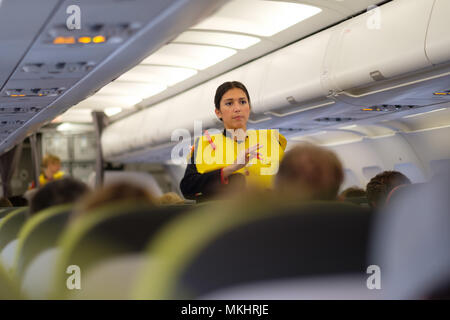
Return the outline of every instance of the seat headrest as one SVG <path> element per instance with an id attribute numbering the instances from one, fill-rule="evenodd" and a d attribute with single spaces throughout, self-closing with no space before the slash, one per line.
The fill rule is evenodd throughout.
<path id="1" fill-rule="evenodd" d="M 439 286 L 445 283 L 450 284 L 450 197 L 450 179 L 441 179 L 428 184 L 420 184 L 399 188 L 386 207 L 380 212 L 375 225 L 372 242 L 373 254 L 370 262 L 381 267 L 382 287 L 387 294 L 386 298 L 397 299 L 418 299 L 425 298 Z"/>

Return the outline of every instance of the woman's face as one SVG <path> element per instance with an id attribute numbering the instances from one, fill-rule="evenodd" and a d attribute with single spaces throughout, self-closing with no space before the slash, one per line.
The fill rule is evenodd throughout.
<path id="1" fill-rule="evenodd" d="M 246 125 L 249 117 L 250 111 L 250 107 L 247 96 L 243 90 L 238 88 L 232 88 L 225 93 L 222 97 L 220 104 L 220 110 L 215 109 L 216 115 L 223 120 L 224 125 L 226 129 L 242 129 L 246 130 Z"/>
<path id="2" fill-rule="evenodd" d="M 56 161 L 54 162 L 50 162 L 47 167 L 49 171 L 53 174 L 57 173 L 61 168 L 61 163 Z"/>

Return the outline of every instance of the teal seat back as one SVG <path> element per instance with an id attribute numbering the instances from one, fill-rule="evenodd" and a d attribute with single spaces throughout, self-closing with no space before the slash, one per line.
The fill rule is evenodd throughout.
<path id="1" fill-rule="evenodd" d="M 22 209 L 24 207 L 4 207 L 6 208 L 1 208 L 0 211 L 0 219 L 1 219 L 7 216 L 9 213 L 18 209 Z"/>
<path id="2" fill-rule="evenodd" d="M 35 257 L 45 250 L 56 246 L 59 238 L 65 228 L 72 210 L 72 204 L 65 204 L 63 205 L 55 206 L 41 211 L 31 217 L 25 224 L 18 235 L 19 241 L 16 253 L 15 266 L 16 275 L 21 278 L 26 268 Z"/>
<path id="3" fill-rule="evenodd" d="M 3 218 L 0 222 L 0 251 L 11 241 L 17 238 L 19 231 L 25 222 L 27 218 L 28 214 L 28 208 L 24 207 L 12 211 Z"/>
<path id="4" fill-rule="evenodd" d="M 144 204 L 125 202 L 121 202 L 96 209 L 75 221 L 62 236 L 59 243 L 61 254 L 58 259 L 54 282 L 56 298 L 61 298 L 67 293 L 66 289 L 67 267 L 73 265 L 79 266 L 84 273 L 96 264 L 109 259 L 129 254 L 137 254 L 145 251 L 148 242 L 164 225 L 184 212 L 189 210 L 192 206 L 172 206 L 150 207 Z"/>
<path id="5" fill-rule="evenodd" d="M 18 284 L 13 281 L 3 269 L 0 265 L 0 300 L 15 300 L 20 299 L 22 298 L 19 293 Z"/>

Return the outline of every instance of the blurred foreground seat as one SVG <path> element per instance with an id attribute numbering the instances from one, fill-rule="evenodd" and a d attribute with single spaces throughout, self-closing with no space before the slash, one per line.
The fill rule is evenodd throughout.
<path id="1" fill-rule="evenodd" d="M 15 283 L 3 269 L 0 265 L 0 300 L 12 300 L 21 299 L 22 297 L 20 296 L 17 284 Z"/>
<path id="2" fill-rule="evenodd" d="M 382 291 L 386 299 L 438 299 L 443 298 L 450 299 L 450 177 L 448 173 L 437 177 L 429 183 L 406 186 L 397 189 L 390 199 L 388 204 L 379 215 L 375 225 L 372 243 L 373 252 L 371 259 L 373 264 L 379 265 L 382 277 Z"/>
<path id="3" fill-rule="evenodd" d="M 57 249 L 56 248 L 58 240 L 65 228 L 68 222 L 69 216 L 72 210 L 72 204 L 65 204 L 52 207 L 38 212 L 28 219 L 20 231 L 18 238 L 18 243 L 14 263 L 14 273 L 16 277 L 21 283 L 22 291 L 25 297 L 36 299 L 43 299 L 48 296 L 50 288 L 50 279 L 53 274 Z"/>
<path id="4" fill-rule="evenodd" d="M 153 207 L 138 203 L 122 202 L 103 207 L 86 213 L 71 225 L 61 239 L 60 246 L 61 251 L 58 258 L 55 276 L 53 284 L 55 298 L 111 299 L 123 299 L 129 297 L 127 292 L 122 289 L 132 282 L 135 274 L 134 269 L 139 267 L 139 255 L 144 252 L 147 244 L 158 231 L 167 223 L 192 207 L 188 205 Z M 69 276 L 66 271 L 69 266 L 79 266 L 82 275 L 81 280 L 81 290 L 67 290 L 66 281 Z"/>
<path id="5" fill-rule="evenodd" d="M 318 202 L 292 206 L 267 206 L 263 202 L 253 207 L 239 205 L 229 206 L 221 213 L 215 213 L 220 207 L 213 209 L 209 207 L 177 221 L 158 238 L 150 248 L 147 264 L 142 268 L 134 293 L 134 298 L 143 299 L 325 299 L 368 299 L 377 298 L 377 294 L 367 288 L 367 248 L 372 215 L 369 209 L 343 202 Z"/>
<path id="6" fill-rule="evenodd" d="M 4 267 L 6 272 L 10 273 L 13 272 L 13 267 L 16 250 L 18 242 L 17 240 L 17 236 L 21 228 L 25 222 L 27 218 L 27 212 L 28 208 L 22 207 L 11 211 L 5 216 L 1 219 L 0 224 L 0 255 L 3 267 Z"/>

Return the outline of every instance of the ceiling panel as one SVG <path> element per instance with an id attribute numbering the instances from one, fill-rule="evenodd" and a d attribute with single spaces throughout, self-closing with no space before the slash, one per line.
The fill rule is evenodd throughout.
<path id="1" fill-rule="evenodd" d="M 105 95 L 96 95 L 84 100 L 72 108 L 75 109 L 84 109 L 97 110 L 101 111 L 107 108 L 112 107 L 119 107 L 125 109 L 130 107 L 142 100 L 143 99 L 135 96 Z"/>
<path id="2" fill-rule="evenodd" d="M 99 96 L 115 96 L 113 95 L 138 97 L 142 99 L 149 97 L 158 93 L 166 89 L 166 85 L 155 83 L 131 82 L 119 81 L 115 81 L 101 89 L 94 97 Z"/>
<path id="3" fill-rule="evenodd" d="M 135 106 L 136 111 L 179 93 L 222 73 L 317 31 L 360 12 L 373 4 L 384 2 L 381 0 L 355 0 L 333 1 L 326 0 L 302 1 L 282 1 L 236 0 L 228 3 L 211 16 L 182 33 L 171 42 L 143 60 L 139 65 L 126 72 L 114 82 L 107 85 L 92 97 L 76 106 L 71 110 L 90 108 L 122 108 L 125 104 L 123 116 L 130 112 L 130 96 L 144 97 L 144 100 Z M 146 98 L 144 93 L 137 93 L 146 91 L 142 83 L 150 84 L 157 88 L 165 88 L 165 90 L 149 90 L 150 94 Z M 104 98 L 111 95 L 117 95 L 118 99 Z M 92 99 L 98 95 L 97 101 Z M 119 120 L 120 116 L 114 118 Z"/>
<path id="4" fill-rule="evenodd" d="M 152 106 L 161 101 L 178 94 L 208 80 L 284 46 L 361 12 L 374 4 L 384 2 L 384 0 L 347 0 L 343 1 L 315 0 L 297 1 L 293 0 L 285 1 L 238 0 L 229 2 L 207 19 L 186 31 L 172 41 L 171 44 L 205 44 L 235 48 L 237 53 L 203 70 L 198 70 L 197 74 L 168 88 L 160 93 L 143 101 L 136 106 L 136 110 Z M 285 16 L 280 14 L 284 9 L 291 13 L 302 8 L 303 12 L 299 15 L 295 15 L 298 22 L 269 37 L 245 34 L 244 27 L 249 24 L 256 23 L 262 23 L 264 28 L 274 23 L 276 27 Z M 220 22 L 228 19 L 227 15 L 231 20 L 235 19 L 231 27 L 220 27 L 228 30 L 221 30 L 216 23 L 211 23 L 211 29 L 207 29 L 206 23 L 215 19 Z M 302 21 L 305 16 L 305 5 L 321 8 L 318 13 Z M 144 62 L 160 63 L 169 61 L 156 59 L 158 60 L 144 60 Z M 265 12 L 255 19 L 250 18 L 259 10 Z M 184 52 L 173 50 L 173 57 Z M 254 44 L 250 40 L 244 37 L 255 37 Z M 178 62 L 183 59 L 173 58 Z M 121 119 L 119 115 L 113 119 Z M 154 55 L 158 57 L 158 51 Z M 264 31 L 253 31 L 259 33 Z M 256 43 L 257 37 L 260 41 Z M 260 17 L 264 17 L 261 22 Z M 194 64 L 190 65 L 195 68 Z M 200 55 L 198 59 L 202 59 Z"/>
<path id="5" fill-rule="evenodd" d="M 165 46 L 150 56 L 141 63 L 146 64 L 152 64 L 161 65 L 176 66 L 202 70 L 207 68 L 235 54 L 237 51 L 233 49 L 215 46 L 188 44 L 172 43 Z"/>
<path id="6" fill-rule="evenodd" d="M 193 30 L 191 31 L 187 31 L 183 33 L 172 42 L 174 43 L 178 43 L 182 42 L 187 43 L 206 44 L 227 47 L 237 49 L 246 49 L 251 46 L 261 41 L 261 39 L 257 37 L 252 36 L 229 33 L 220 32 L 198 31 Z"/>
<path id="7" fill-rule="evenodd" d="M 198 72 L 197 70 L 188 68 L 165 66 L 149 65 L 142 64 L 135 67 L 118 78 L 117 81 L 147 82 L 154 83 L 158 83 L 163 84 L 167 86 L 171 86 L 177 83 L 185 80 L 197 74 Z"/>
<path id="8" fill-rule="evenodd" d="M 214 30 L 234 32 L 267 37 L 272 36 L 279 32 L 288 28 L 321 12 L 323 10 L 314 6 L 297 3 L 273 1 L 247 0 L 245 1 L 233 1 L 223 7 L 212 16 L 191 28 L 193 29 Z"/>

